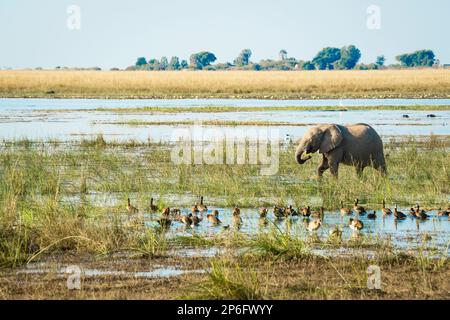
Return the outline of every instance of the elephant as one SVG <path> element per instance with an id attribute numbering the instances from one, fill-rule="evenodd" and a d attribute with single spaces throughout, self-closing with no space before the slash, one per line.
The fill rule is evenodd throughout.
<path id="1" fill-rule="evenodd" d="M 296 160 L 299 164 L 303 164 L 310 159 L 312 154 L 318 151 L 323 157 L 322 162 L 318 168 L 318 176 L 321 178 L 325 170 L 330 169 L 331 174 L 337 178 L 339 165 L 341 163 L 347 165 L 355 166 L 358 175 L 362 174 L 365 167 L 371 166 L 380 172 L 385 175 L 387 171 L 383 149 L 383 144 L 379 135 L 370 125 L 362 123 L 348 125 L 326 124 L 317 126 L 309 129 L 300 141 L 295 154 Z M 307 157 L 303 159 L 302 157 L 305 152 Z"/>

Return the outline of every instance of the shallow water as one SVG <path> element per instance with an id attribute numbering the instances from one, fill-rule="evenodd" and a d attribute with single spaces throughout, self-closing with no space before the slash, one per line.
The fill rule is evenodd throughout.
<path id="1" fill-rule="evenodd" d="M 437 217 L 437 211 L 426 212 L 431 217 L 424 221 L 408 217 L 404 220 L 400 221 L 395 220 L 393 216 L 382 217 L 381 210 L 376 210 L 377 218 L 373 220 L 364 215 L 359 217 L 365 227 L 357 234 L 349 228 L 348 223 L 350 217 L 342 217 L 336 212 L 326 212 L 322 226 L 313 236 L 317 235 L 322 242 L 328 239 L 330 230 L 337 226 L 343 231 L 342 240 L 349 240 L 356 236 L 361 238 L 372 239 L 389 240 L 396 248 L 405 250 L 421 248 L 436 249 L 443 253 L 449 254 L 450 237 L 450 222 L 447 217 Z M 250 235 L 255 235 L 259 232 L 271 232 L 275 226 L 282 231 L 288 231 L 304 239 L 308 239 L 312 236 L 306 229 L 305 223 L 313 219 L 305 220 L 301 217 L 297 217 L 280 220 L 276 219 L 271 212 L 268 216 L 268 225 L 262 225 L 257 209 L 241 209 L 241 215 L 243 223 L 239 229 L 233 225 L 231 208 L 209 208 L 209 212 L 216 209 L 220 212 L 219 218 L 223 223 L 218 226 L 214 226 L 205 218 L 198 226 L 188 227 L 179 222 L 174 222 L 167 233 L 170 237 L 179 235 L 188 236 L 195 235 L 207 237 L 219 235 L 225 232 L 238 232 Z M 158 214 L 146 214 L 144 219 L 147 226 L 152 227 L 157 227 Z M 404 208 L 398 210 L 407 213 L 410 209 Z M 431 240 L 425 240 L 425 235 L 431 236 Z M 184 209 L 185 213 L 190 210 Z"/>
<path id="2" fill-rule="evenodd" d="M 195 270 L 184 270 L 174 266 L 163 266 L 147 271 L 136 271 L 136 272 L 113 269 L 114 270 L 106 269 L 98 269 L 84 268 L 79 266 L 82 276 L 87 277 L 102 277 L 109 276 L 135 278 L 166 278 L 178 276 L 187 273 L 202 273 L 206 271 L 201 269 Z M 68 266 L 63 266 L 55 265 L 52 269 L 48 263 L 42 263 L 36 264 L 32 263 L 25 268 L 17 270 L 17 274 L 50 274 L 54 273 L 62 277 L 66 277 L 73 272 L 73 270 L 69 271 Z"/>
<path id="3" fill-rule="evenodd" d="M 41 99 L 19 98 L 0 98 L 0 109 L 25 109 L 29 110 L 48 109 L 95 109 L 100 107 L 109 108 L 123 108 L 150 107 L 154 106 L 163 107 L 209 106 L 261 107 L 268 106 L 369 106 L 397 106 L 420 105 L 450 105 L 450 99 L 333 99 L 311 100 L 274 100 L 252 99 Z"/>
<path id="4" fill-rule="evenodd" d="M 94 100 L 22 99 L 0 99 L 0 139 L 20 139 L 45 140 L 49 139 L 68 140 L 78 140 L 82 138 L 103 134 L 105 139 L 121 141 L 133 139 L 140 141 L 170 141 L 176 129 L 184 126 L 167 124 L 138 126 L 115 124 L 117 122 L 142 121 L 192 121 L 199 122 L 209 120 L 236 121 L 263 121 L 297 123 L 303 123 L 303 126 L 270 126 L 265 128 L 277 130 L 281 138 L 288 134 L 294 139 L 301 137 L 308 128 L 308 124 L 335 123 L 341 124 L 362 122 L 370 124 L 385 138 L 395 135 L 411 135 L 420 136 L 433 134 L 442 135 L 449 134 L 450 111 L 377 110 L 331 111 L 274 111 L 252 112 L 198 113 L 160 114 L 138 113 L 127 114 L 114 112 L 84 111 L 48 112 L 47 109 L 90 109 L 106 106 L 128 107 L 154 105 L 160 106 L 223 105 L 222 100 Z M 289 105 L 343 105 L 341 100 L 297 100 L 293 101 L 275 100 L 223 100 L 230 105 L 260 106 Z M 430 104 L 450 104 L 450 99 L 430 99 L 428 100 L 345 100 L 345 105 L 375 105 L 379 103 L 397 105 Z M 245 130 L 261 128 L 256 126 L 242 126 L 238 128 Z M 426 116 L 431 113 L 435 114 L 434 119 Z M 209 136 L 206 132 L 203 140 L 208 140 Z M 205 126 L 205 128 L 221 128 L 216 126 Z M 222 127 L 222 129 L 234 129 L 237 127 Z M 410 118 L 403 118 L 403 114 L 408 114 Z"/>

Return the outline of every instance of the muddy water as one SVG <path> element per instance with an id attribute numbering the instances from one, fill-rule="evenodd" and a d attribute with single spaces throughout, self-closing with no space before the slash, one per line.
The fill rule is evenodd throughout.
<path id="1" fill-rule="evenodd" d="M 325 111 L 275 111 L 253 112 L 201 113 L 160 114 L 136 113 L 128 114 L 113 112 L 83 111 L 49 112 L 48 109 L 60 110 L 74 108 L 87 110 L 104 106 L 115 106 L 115 103 L 124 102 L 120 107 L 146 105 L 156 105 L 154 99 L 152 104 L 139 100 L 122 101 L 96 100 L 79 101 L 75 100 L 0 99 L 0 139 L 19 139 L 26 138 L 34 140 L 58 139 L 63 140 L 77 140 L 81 138 L 103 134 L 106 140 L 116 140 L 120 141 L 132 139 L 143 141 L 150 139 L 156 141 L 169 141 L 178 125 L 174 124 L 136 126 L 119 124 L 116 122 L 145 121 L 192 121 L 199 122 L 208 120 L 237 121 L 263 121 L 297 123 L 305 124 L 298 126 L 273 126 L 268 128 L 277 129 L 281 137 L 288 134 L 294 139 L 301 137 L 308 128 L 308 124 L 331 123 L 342 124 L 364 122 L 372 125 L 386 140 L 388 136 L 399 135 L 414 135 L 418 136 L 431 134 L 444 135 L 450 134 L 449 124 L 450 120 L 450 111 L 441 111 L 385 110 Z M 392 104 L 400 104 L 404 101 L 410 106 L 414 103 L 423 104 L 442 104 L 449 101 L 435 100 L 395 100 Z M 297 105 L 286 101 L 257 101 L 262 105 Z M 163 100 L 168 105 L 188 106 L 190 101 L 183 105 L 180 100 Z M 224 105 L 215 100 L 200 100 L 197 104 L 209 102 L 209 105 Z M 241 106 L 243 100 L 226 100 L 229 105 Z M 375 102 L 371 100 L 364 100 L 360 102 L 369 106 Z M 252 126 L 240 126 L 241 130 L 257 128 Z M 298 105 L 303 105 L 305 100 L 296 101 Z M 356 104 L 356 100 L 351 100 L 347 105 Z M 436 117 L 426 117 L 432 112 Z M 337 101 L 327 101 L 331 105 Z M 252 105 L 251 99 L 246 106 Z M 409 115 L 408 119 L 402 116 Z"/>

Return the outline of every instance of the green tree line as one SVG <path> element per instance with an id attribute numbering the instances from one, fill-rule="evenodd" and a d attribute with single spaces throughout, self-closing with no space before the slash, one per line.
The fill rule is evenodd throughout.
<path id="1" fill-rule="evenodd" d="M 385 57 L 382 55 L 377 57 L 374 63 L 367 64 L 359 63 L 361 56 L 361 52 L 354 44 L 340 48 L 332 47 L 327 47 L 319 51 L 314 58 L 308 61 L 298 60 L 293 57 L 289 57 L 285 49 L 280 50 L 278 59 L 264 59 L 256 63 L 251 61 L 252 51 L 249 49 L 242 50 L 238 56 L 232 62 L 218 63 L 214 64 L 217 59 L 214 53 L 207 51 L 203 51 L 190 55 L 189 62 L 186 60 L 181 60 L 176 56 L 171 57 L 170 61 L 166 56 L 159 59 L 151 58 L 139 57 L 134 65 L 127 68 L 127 70 L 181 70 L 185 69 L 198 70 L 305 70 L 349 70 L 353 69 L 362 70 L 373 70 L 385 68 Z M 439 65 L 439 61 L 436 58 L 432 50 L 421 50 L 399 55 L 395 58 L 399 63 L 394 65 L 390 65 L 391 68 L 428 67 Z"/>

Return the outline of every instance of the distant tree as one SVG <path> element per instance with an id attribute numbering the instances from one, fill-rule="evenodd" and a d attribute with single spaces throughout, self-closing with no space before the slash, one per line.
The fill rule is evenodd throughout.
<path id="1" fill-rule="evenodd" d="M 243 50 L 242 50 L 238 57 L 234 60 L 234 64 L 239 67 L 246 66 L 248 65 L 250 61 L 249 61 L 252 54 L 252 51 L 249 49 L 245 49 Z"/>
<path id="2" fill-rule="evenodd" d="M 228 70 L 233 68 L 233 65 L 231 63 L 227 62 L 225 63 L 218 63 L 213 66 L 215 66 L 215 70 Z"/>
<path id="3" fill-rule="evenodd" d="M 284 60 L 286 67 L 287 65 L 289 69 L 295 69 L 295 68 L 298 63 L 298 62 L 294 57 L 290 57 Z"/>
<path id="4" fill-rule="evenodd" d="M 149 59 L 147 65 L 146 64 L 146 69 L 151 70 L 155 70 L 153 71 L 160 70 L 160 62 L 156 59 Z"/>
<path id="5" fill-rule="evenodd" d="M 169 65 L 169 63 L 167 57 L 163 56 L 160 61 L 160 70 L 167 70 Z"/>
<path id="6" fill-rule="evenodd" d="M 336 63 L 337 69 L 353 69 L 358 62 L 361 56 L 361 54 L 360 50 L 353 45 L 349 45 L 351 46 L 346 46 L 341 49 L 340 52 L 340 58 Z"/>
<path id="7" fill-rule="evenodd" d="M 396 57 L 396 59 L 400 62 L 402 66 L 409 67 L 427 66 L 430 67 L 434 65 L 435 61 L 435 55 L 433 51 L 431 50 L 421 50 L 408 54 L 403 54 Z"/>
<path id="8" fill-rule="evenodd" d="M 361 64 L 357 64 L 355 67 L 356 70 L 375 70 L 379 69 L 379 66 L 375 63 L 366 64 L 360 63 Z"/>
<path id="9" fill-rule="evenodd" d="M 201 70 L 217 60 L 216 56 L 213 53 L 205 51 L 204 51 L 190 55 L 190 67 L 196 70 Z"/>
<path id="10" fill-rule="evenodd" d="M 310 61 L 306 61 L 301 65 L 301 69 L 306 70 L 315 70 L 315 64 Z"/>
<path id="11" fill-rule="evenodd" d="M 379 66 L 380 67 L 384 66 L 385 62 L 385 56 L 383 55 L 379 56 L 376 59 L 376 60 L 375 64 Z"/>
<path id="12" fill-rule="evenodd" d="M 183 69 L 187 69 L 189 66 L 187 60 L 182 60 L 180 64 L 180 68 Z"/>
<path id="13" fill-rule="evenodd" d="M 287 51 L 285 49 L 281 49 L 283 50 L 280 50 L 279 55 L 279 60 L 283 61 L 287 59 Z"/>
<path id="14" fill-rule="evenodd" d="M 179 58 L 175 56 L 173 56 L 170 61 L 168 65 L 168 69 L 171 70 L 178 70 L 180 69 L 180 65 Z"/>
<path id="15" fill-rule="evenodd" d="M 325 47 L 327 48 L 322 49 L 314 58 L 312 61 L 316 66 L 318 70 L 333 69 L 333 64 L 341 58 L 341 50 L 337 48 L 329 47 Z"/>
<path id="16" fill-rule="evenodd" d="M 137 66 L 142 66 L 147 64 L 147 62 L 145 58 L 146 57 L 141 57 L 137 58 L 137 60 L 135 64 Z"/>

